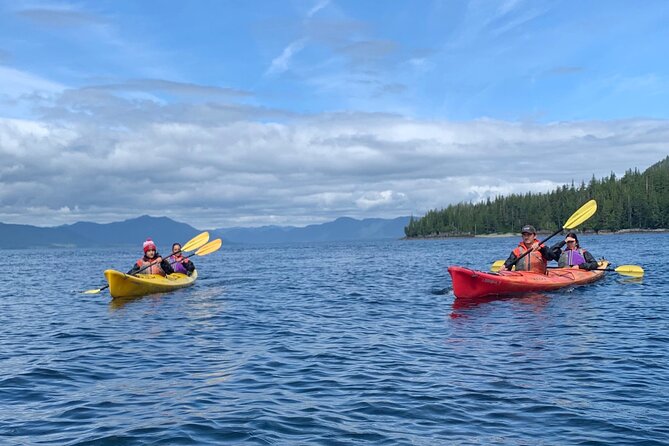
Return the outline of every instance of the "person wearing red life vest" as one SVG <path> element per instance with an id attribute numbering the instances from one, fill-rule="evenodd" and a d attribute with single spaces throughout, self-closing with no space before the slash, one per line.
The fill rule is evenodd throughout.
<path id="1" fill-rule="evenodd" d="M 515 271 L 529 271 L 541 274 L 546 274 L 548 261 L 553 260 L 557 260 L 559 256 L 556 251 L 547 247 L 536 240 L 536 229 L 531 225 L 524 225 L 521 230 L 522 239 L 518 246 L 513 250 L 504 264 L 505 270 L 511 270 L 515 264 Z M 521 258 L 526 251 L 530 251 L 530 253 Z"/>
<path id="2" fill-rule="evenodd" d="M 569 268 L 589 270 L 597 269 L 599 265 L 597 261 L 591 253 L 580 247 L 577 235 L 573 232 L 566 233 L 566 235 L 564 240 L 550 248 L 557 251 L 558 263 L 558 267 L 563 268 Z M 561 248 L 566 245 L 566 248 L 563 252 Z"/>
<path id="3" fill-rule="evenodd" d="M 165 276 L 174 272 L 173 268 L 167 260 L 162 258 L 158 253 L 155 243 L 149 238 L 143 244 L 144 256 L 135 263 L 132 269 L 126 273 L 130 275 L 143 274 L 155 274 Z"/>
<path id="4" fill-rule="evenodd" d="M 173 268 L 175 273 L 181 273 L 190 276 L 195 269 L 193 262 L 189 259 L 183 256 L 181 249 L 182 248 L 180 243 L 174 243 L 172 246 L 172 255 L 167 259 Z"/>

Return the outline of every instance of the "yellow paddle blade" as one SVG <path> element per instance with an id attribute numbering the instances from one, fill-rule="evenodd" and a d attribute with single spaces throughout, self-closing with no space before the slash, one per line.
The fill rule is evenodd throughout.
<path id="1" fill-rule="evenodd" d="M 84 291 L 83 294 L 99 294 L 101 291 L 101 289 L 89 289 L 91 290 Z"/>
<path id="2" fill-rule="evenodd" d="M 209 254 L 213 252 L 214 252 L 220 248 L 222 244 L 222 240 L 220 238 L 215 240 L 208 243 L 195 252 L 195 255 L 202 256 Z"/>
<path id="3" fill-rule="evenodd" d="M 635 277 L 642 277 L 644 274 L 644 270 L 640 266 L 634 265 L 622 265 L 615 268 L 615 272 L 620 273 L 618 274 L 625 275 Z"/>
<path id="4" fill-rule="evenodd" d="M 503 268 L 505 261 L 503 260 L 498 260 L 492 263 L 491 270 L 493 272 L 497 272 L 501 269 Z"/>
<path id="5" fill-rule="evenodd" d="M 181 251 L 184 252 L 191 251 L 201 247 L 208 242 L 209 238 L 209 233 L 205 231 L 190 240 L 182 246 Z"/>
<path id="6" fill-rule="evenodd" d="M 572 215 L 563 226 L 563 229 L 573 229 L 577 227 L 589 219 L 596 212 L 597 208 L 597 204 L 594 199 L 587 202 Z"/>

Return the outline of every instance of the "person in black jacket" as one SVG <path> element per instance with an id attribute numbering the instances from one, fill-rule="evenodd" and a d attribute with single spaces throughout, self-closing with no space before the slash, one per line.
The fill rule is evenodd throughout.
<path id="1" fill-rule="evenodd" d="M 588 270 L 595 270 L 599 265 L 597 261 L 591 253 L 580 247 L 577 235 L 573 232 L 566 233 L 566 235 L 564 240 L 554 245 L 550 250 L 555 251 L 558 262 L 558 267 L 565 268 L 572 268 Z M 566 245 L 566 249 L 562 252 L 562 248 Z"/>
<path id="2" fill-rule="evenodd" d="M 167 260 L 162 258 L 157 252 L 157 248 L 153 241 L 149 237 L 143 244 L 144 256 L 136 262 L 131 270 L 126 273 L 130 275 L 143 274 L 155 274 L 165 276 L 174 272 L 173 268 Z"/>

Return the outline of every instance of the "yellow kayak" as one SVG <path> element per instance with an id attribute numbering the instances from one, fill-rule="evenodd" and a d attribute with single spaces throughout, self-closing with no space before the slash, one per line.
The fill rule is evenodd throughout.
<path id="1" fill-rule="evenodd" d="M 109 284 L 110 293 L 113 298 L 122 297 L 135 297 L 149 294 L 167 292 L 177 289 L 193 285 L 197 277 L 197 271 L 193 271 L 191 276 L 179 273 L 175 273 L 165 276 L 146 274 L 140 274 L 137 276 L 132 276 L 112 269 L 103 272 Z"/>

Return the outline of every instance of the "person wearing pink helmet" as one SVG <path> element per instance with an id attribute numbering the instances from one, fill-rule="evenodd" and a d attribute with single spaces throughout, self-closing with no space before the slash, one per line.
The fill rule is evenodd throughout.
<path id="1" fill-rule="evenodd" d="M 142 274 L 155 274 L 165 276 L 174 272 L 172 267 L 169 262 L 158 254 L 156 245 L 149 237 L 143 244 L 144 256 L 135 263 L 132 268 L 127 274 L 131 275 Z"/>

